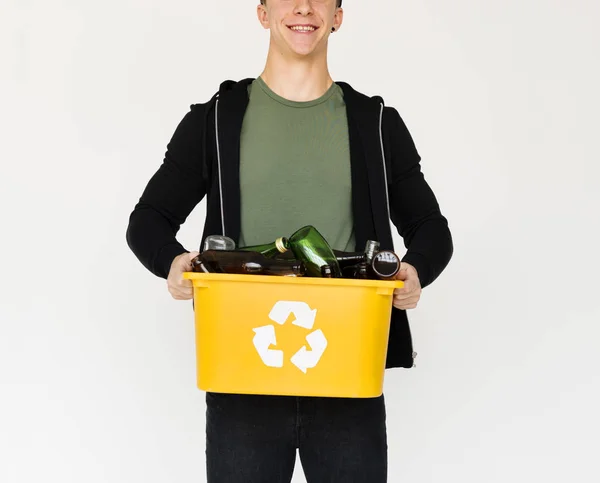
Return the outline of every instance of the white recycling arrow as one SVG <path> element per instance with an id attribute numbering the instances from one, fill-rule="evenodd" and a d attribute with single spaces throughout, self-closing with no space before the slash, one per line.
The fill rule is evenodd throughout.
<path id="1" fill-rule="evenodd" d="M 285 323 L 291 313 L 294 313 L 296 319 L 291 323 L 309 330 L 313 328 L 317 310 L 317 309 L 311 310 L 308 304 L 304 302 L 286 301 L 278 301 L 273 307 L 268 317 L 282 326 Z"/>
<path id="2" fill-rule="evenodd" d="M 322 330 L 318 329 L 306 336 L 307 341 L 312 350 L 308 351 L 305 345 L 291 357 L 291 362 L 299 368 L 303 372 L 306 374 L 308 368 L 314 368 L 319 361 L 327 346 L 327 340 L 323 334 Z"/>
<path id="3" fill-rule="evenodd" d="M 269 345 L 276 345 L 275 327 L 271 325 L 255 328 L 254 329 L 255 335 L 253 339 L 253 342 L 256 349 L 263 362 L 270 367 L 277 367 L 279 368 L 283 367 L 283 351 L 277 350 L 269 349 Z"/>

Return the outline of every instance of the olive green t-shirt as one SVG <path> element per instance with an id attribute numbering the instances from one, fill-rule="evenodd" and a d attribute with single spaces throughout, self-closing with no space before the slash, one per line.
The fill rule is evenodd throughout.
<path id="1" fill-rule="evenodd" d="M 282 236 L 289 236 L 303 225 L 314 225 L 334 249 L 349 251 L 355 250 L 352 210 L 350 156 L 346 110 L 341 88 L 335 83 L 319 98 L 305 102 L 291 101 L 275 94 L 259 76 L 249 86 L 249 103 L 244 117 L 241 135 L 240 164 L 241 216 L 239 247 L 268 243 Z"/>

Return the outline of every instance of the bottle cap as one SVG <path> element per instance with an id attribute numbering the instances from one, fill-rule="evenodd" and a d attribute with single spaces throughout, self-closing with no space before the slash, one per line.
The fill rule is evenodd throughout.
<path id="1" fill-rule="evenodd" d="M 208 235 L 205 240 L 203 247 L 203 251 L 212 250 L 235 250 L 236 246 L 234 240 L 226 236 L 220 235 Z"/>
<path id="2" fill-rule="evenodd" d="M 295 262 L 294 266 L 294 270 L 297 276 L 305 276 L 306 272 L 306 267 L 304 263 L 300 261 L 299 262 Z"/>
<path id="3" fill-rule="evenodd" d="M 321 268 L 321 273 L 322 277 L 327 278 L 332 278 L 333 276 L 332 267 L 329 265 L 322 265 Z"/>
<path id="4" fill-rule="evenodd" d="M 283 237 L 279 237 L 281 238 L 277 238 L 275 242 L 277 250 L 281 253 L 285 253 L 288 249 L 288 242 L 287 238 Z"/>
<path id="5" fill-rule="evenodd" d="M 367 263 L 363 262 L 357 264 L 356 269 L 354 274 L 354 278 L 362 279 L 366 279 L 369 278 L 368 271 L 368 267 Z"/>
<path id="6" fill-rule="evenodd" d="M 378 252 L 380 247 L 380 243 L 378 241 L 372 240 L 367 240 L 365 248 L 365 253 L 367 262 L 371 262 L 376 252 Z"/>

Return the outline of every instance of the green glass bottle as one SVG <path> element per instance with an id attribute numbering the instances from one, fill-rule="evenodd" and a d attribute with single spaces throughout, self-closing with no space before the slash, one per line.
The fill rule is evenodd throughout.
<path id="1" fill-rule="evenodd" d="M 308 225 L 301 228 L 289 237 L 289 247 L 294 254 L 295 258 L 303 262 L 306 268 L 306 272 L 308 276 L 317 277 L 322 277 L 321 267 L 328 264 L 331 268 L 333 278 L 340 278 L 342 275 L 337 259 L 332 249 L 326 240 L 318 231 L 314 226 Z"/>
<path id="2" fill-rule="evenodd" d="M 268 258 L 271 258 L 286 252 L 289 250 L 289 240 L 285 237 L 280 237 L 273 242 L 266 244 L 243 247 L 237 250 L 244 251 L 249 251 L 261 253 L 263 255 Z"/>

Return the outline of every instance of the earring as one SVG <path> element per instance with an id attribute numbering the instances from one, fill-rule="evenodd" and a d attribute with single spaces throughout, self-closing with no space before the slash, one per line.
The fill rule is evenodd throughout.
<path id="1" fill-rule="evenodd" d="M 332 32 L 336 32 L 334 31 L 336 30 L 334 26 L 331 31 Z"/>

